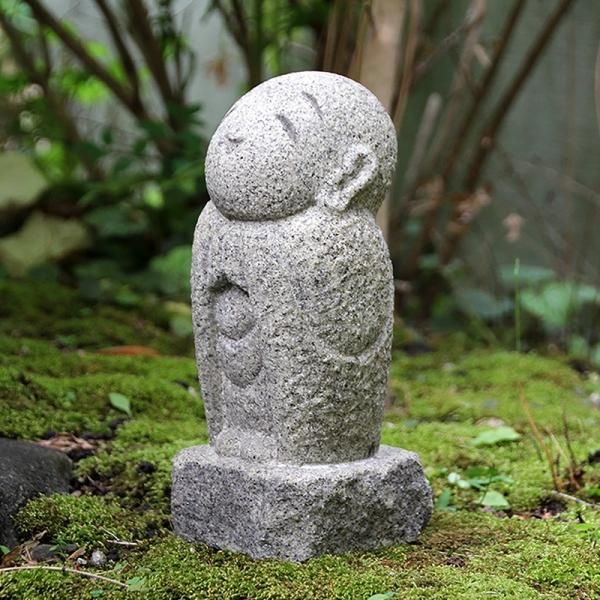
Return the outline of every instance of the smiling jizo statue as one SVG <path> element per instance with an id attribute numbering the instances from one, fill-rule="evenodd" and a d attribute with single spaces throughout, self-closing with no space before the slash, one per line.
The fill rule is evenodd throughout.
<path id="1" fill-rule="evenodd" d="M 416 454 L 379 445 L 392 335 L 393 276 L 387 247 L 374 217 L 392 180 L 397 148 L 394 126 L 383 107 L 366 88 L 342 76 L 306 71 L 271 79 L 246 94 L 229 110 L 211 140 L 206 161 L 206 182 L 211 199 L 199 218 L 193 247 L 192 302 L 197 357 L 211 445 L 186 449 L 175 458 L 173 481 L 173 517 L 176 531 L 185 538 L 259 557 L 303 560 L 322 553 L 372 548 L 416 539 L 431 514 L 431 492 Z"/>

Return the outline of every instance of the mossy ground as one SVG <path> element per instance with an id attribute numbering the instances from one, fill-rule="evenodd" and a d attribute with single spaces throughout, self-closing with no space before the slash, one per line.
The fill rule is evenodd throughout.
<path id="1" fill-rule="evenodd" d="M 110 438 L 95 454 L 77 462 L 77 495 L 44 497 L 29 502 L 17 516 L 17 527 L 24 542 L 44 530 L 47 543 L 86 545 L 87 553 L 100 548 L 112 558 L 103 570 L 87 569 L 123 582 L 143 578 L 143 597 L 160 599 L 189 598 L 332 598 L 365 599 L 380 593 L 398 599 L 561 598 L 600 599 L 600 511 L 585 504 L 565 500 L 566 510 L 554 515 L 544 509 L 552 492 L 551 473 L 531 431 L 523 403 L 527 404 L 552 453 L 568 453 L 565 437 L 565 419 L 573 453 L 584 469 L 582 489 L 572 492 L 587 503 L 598 502 L 600 464 L 586 462 L 588 455 L 600 448 L 600 412 L 587 400 L 600 384 L 571 370 L 564 361 L 489 349 L 474 350 L 464 354 L 451 346 L 413 359 L 395 352 L 391 375 L 392 397 L 383 428 L 383 442 L 419 451 L 437 497 L 447 497 L 418 544 L 393 547 L 374 552 L 321 557 L 299 565 L 273 561 L 252 561 L 246 557 L 184 542 L 172 534 L 169 517 L 170 467 L 172 456 L 183 447 L 207 441 L 207 433 L 189 342 L 170 335 L 159 305 L 151 306 L 144 314 L 107 307 L 90 307 L 72 292 L 56 286 L 30 286 L 0 283 L 0 435 L 36 440 L 50 431 L 105 435 Z M 0 574 L 0 598 L 121 598 L 132 594 L 115 585 L 50 571 L 34 570 Z M 504 495 L 511 508 L 492 511 L 481 506 L 482 491 L 450 484 L 473 467 L 493 468 L 502 477 L 488 487 Z M 484 447 L 473 446 L 473 438 L 500 420 L 522 434 L 521 440 Z M 102 348 L 118 344 L 146 345 L 161 352 L 160 356 L 111 356 L 96 352 Z M 118 392 L 131 399 L 131 419 L 111 406 L 108 394 Z M 117 546 L 114 540 L 136 541 L 136 547 Z M 565 455 L 558 469 L 567 482 Z"/>

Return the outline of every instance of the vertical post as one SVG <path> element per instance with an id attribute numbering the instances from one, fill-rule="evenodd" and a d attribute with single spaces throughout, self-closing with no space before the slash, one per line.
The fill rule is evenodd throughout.
<path id="1" fill-rule="evenodd" d="M 390 115 L 392 111 L 399 62 L 401 58 L 402 37 L 407 6 L 406 0 L 374 0 L 370 3 L 366 3 L 363 17 L 366 21 L 366 26 L 362 28 L 364 39 L 358 41 L 351 71 L 353 77 L 375 94 Z M 377 215 L 377 222 L 383 232 L 386 242 L 389 238 L 389 227 L 391 204 L 390 192 L 389 191 Z"/>

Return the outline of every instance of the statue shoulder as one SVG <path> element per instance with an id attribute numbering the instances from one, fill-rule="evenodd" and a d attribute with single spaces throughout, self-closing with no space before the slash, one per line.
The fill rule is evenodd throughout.
<path id="1" fill-rule="evenodd" d="M 386 337 L 391 326 L 393 307 L 393 277 L 389 253 L 381 232 L 370 213 L 365 210 L 335 215 L 322 211 L 315 211 L 298 220 L 289 241 L 287 256 L 290 276 L 300 312 L 314 334 L 337 353 L 346 356 L 358 356 Z"/>

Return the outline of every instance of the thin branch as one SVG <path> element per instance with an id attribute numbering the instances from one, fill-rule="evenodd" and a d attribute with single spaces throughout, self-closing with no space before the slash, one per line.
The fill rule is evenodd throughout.
<path id="1" fill-rule="evenodd" d="M 133 115 L 138 118 L 148 118 L 143 106 L 139 104 L 132 90 L 123 84 L 116 78 L 97 60 L 87 51 L 82 42 L 37 0 L 23 0 L 31 9 L 38 22 L 52 30 L 55 34 L 72 53 L 79 62 L 93 75 L 103 82 Z"/>
<path id="2" fill-rule="evenodd" d="M 247 42 L 247 40 L 238 27 L 237 23 L 234 19 L 233 15 L 226 9 L 221 0 L 213 0 L 214 8 L 218 11 L 222 18 L 226 28 L 236 42 L 243 54 L 245 54 Z"/>
<path id="3" fill-rule="evenodd" d="M 442 175 L 447 182 L 451 174 L 467 138 L 467 134 L 473 123 L 477 114 L 495 79 L 509 42 L 515 30 L 518 21 L 526 4 L 526 0 L 515 0 L 512 10 L 507 19 L 504 27 L 500 35 L 500 41 L 496 48 L 489 67 L 481 83 L 476 89 L 469 111 L 465 115 L 454 139 L 454 143 L 448 155 L 448 160 Z"/>
<path id="4" fill-rule="evenodd" d="M 483 19 L 486 12 L 486 4 L 484 0 L 471 0 L 463 28 L 466 34 L 458 66 L 453 79 L 449 98 L 443 116 L 440 120 L 436 137 L 432 143 L 429 155 L 428 163 L 432 168 L 438 161 L 439 157 L 447 146 L 457 114 L 462 105 L 462 99 L 468 86 L 468 70 L 474 54 L 473 50 L 479 39 Z M 425 217 L 418 236 L 407 261 L 407 277 L 412 278 L 417 271 L 419 260 L 426 245 L 431 241 L 433 232 L 435 228 L 439 212 L 445 196 L 446 186 L 446 181 L 442 178 L 439 194 L 435 196 L 429 212 Z"/>
<path id="5" fill-rule="evenodd" d="M 600 510 L 600 504 L 595 503 L 591 503 L 577 497 L 567 494 L 563 492 L 553 491 L 550 495 L 556 498 L 568 501 L 572 501 L 597 510 Z"/>
<path id="6" fill-rule="evenodd" d="M 581 487 L 577 481 L 575 471 L 576 463 L 574 464 L 570 461 L 567 455 L 555 435 L 550 431 L 546 429 L 545 433 L 550 437 L 554 444 L 557 450 L 558 454 L 557 459 L 562 458 L 565 462 L 569 478 L 570 483 L 573 489 L 579 490 Z"/>
<path id="7" fill-rule="evenodd" d="M 242 3 L 238 0 L 231 0 L 231 10 L 227 9 L 221 0 L 214 0 L 213 6 L 218 10 L 222 17 L 226 28 L 236 42 L 244 60 L 246 67 L 249 85 L 252 87 L 259 83 L 261 78 L 259 66 L 256 59 L 256 40 L 253 42 L 248 26 L 248 16 Z M 262 58 L 262 48 L 259 53 Z"/>
<path id="8" fill-rule="evenodd" d="M 41 27 L 37 26 L 37 36 L 39 40 L 40 48 L 44 63 L 44 77 L 49 81 L 52 71 L 52 60 L 50 51 L 46 36 L 43 31 Z"/>
<path id="9" fill-rule="evenodd" d="M 425 25 L 423 31 L 426 35 L 431 35 L 434 33 L 437 26 L 444 13 L 449 7 L 449 0 L 439 0 L 438 4 L 435 7 L 428 21 Z"/>
<path id="10" fill-rule="evenodd" d="M 335 0 L 329 16 L 326 31 L 321 67 L 327 71 L 334 71 L 334 58 L 339 56 L 340 50 L 340 43 L 342 36 L 343 30 L 342 26 L 344 21 L 344 12 L 342 9 L 340 0 Z"/>
<path id="11" fill-rule="evenodd" d="M 161 48 L 153 31 L 146 6 L 142 0 L 130 0 L 125 4 L 130 15 L 133 38 L 143 55 L 161 96 L 166 108 L 169 104 L 179 102 L 173 93 L 163 57 Z"/>
<path id="12" fill-rule="evenodd" d="M 395 126 L 397 131 L 399 131 L 408 99 L 414 72 L 414 65 L 419 39 L 419 30 L 421 19 L 421 3 L 417 0 L 410 1 L 410 16 L 408 25 L 407 38 L 404 50 L 404 62 L 398 60 L 398 65 L 401 70 L 397 96 L 391 104 L 394 108 L 392 113 Z"/>
<path id="13" fill-rule="evenodd" d="M 110 539 L 112 540 L 107 540 L 107 542 L 116 545 L 126 547 L 138 547 L 140 543 L 126 541 L 122 540 L 118 540 L 118 539 L 114 540 Z"/>
<path id="14" fill-rule="evenodd" d="M 521 403 L 534 437 L 539 448 L 543 453 L 550 468 L 553 484 L 557 492 L 561 492 L 563 487 L 553 458 L 539 430 L 531 412 L 527 400 L 523 391 L 521 391 Z"/>
<path id="15" fill-rule="evenodd" d="M 478 24 L 479 20 L 467 18 L 453 31 L 440 41 L 440 42 L 426 58 L 417 63 L 412 84 L 416 84 L 432 67 L 440 57 L 447 55 L 449 51 L 458 45 L 463 38 L 463 35 L 467 35 L 472 28 Z"/>
<path id="16" fill-rule="evenodd" d="M 62 125 L 66 141 L 72 144 L 79 144 L 82 140 L 78 129 L 74 121 L 66 110 L 64 103 L 61 99 L 56 97 L 50 85 L 49 79 L 51 63 L 46 62 L 44 71 L 40 72 L 36 67 L 31 55 L 26 49 L 20 34 L 11 24 L 4 13 L 0 10 L 0 27 L 4 32 L 8 40 L 16 62 L 32 81 L 38 85 L 43 91 L 49 106 L 57 119 Z M 103 179 L 103 173 L 99 166 L 84 153 L 80 153 L 80 161 L 93 179 Z M 43 33 L 39 31 L 40 38 L 43 38 Z"/>
<path id="17" fill-rule="evenodd" d="M 243 5 L 240 0 L 231 0 L 232 5 L 235 18 L 242 36 L 249 44 L 250 42 L 250 34 L 248 28 L 248 17 Z"/>
<path id="18" fill-rule="evenodd" d="M 488 158 L 495 145 L 495 141 L 499 131 L 513 103 L 551 39 L 557 27 L 575 0 L 562 0 L 548 20 L 529 51 L 513 80 L 499 102 L 491 118 L 478 137 L 479 145 L 476 153 L 467 171 L 464 186 L 468 192 L 474 192 Z M 457 232 L 450 231 L 440 255 L 440 261 L 442 265 L 447 265 L 455 254 L 460 243 L 469 228 L 468 226 Z"/>
<path id="19" fill-rule="evenodd" d="M 105 0 L 95 0 L 97 6 L 103 16 L 125 71 L 130 79 L 132 84 L 133 93 L 137 95 L 139 101 L 139 80 L 135 63 L 130 51 L 120 30 L 118 21 L 116 16 Z"/>
<path id="20" fill-rule="evenodd" d="M 568 422 L 565 410 L 563 406 L 562 416 L 563 426 L 563 432 L 569 456 L 569 472 L 572 484 L 574 485 L 574 489 L 579 489 L 582 487 L 577 480 L 575 471 L 579 466 L 574 452 L 572 446 Z"/>
<path id="21" fill-rule="evenodd" d="M 0 568 L 0 574 L 10 572 L 29 570 L 43 570 L 59 572 L 82 576 L 88 578 L 102 581 L 113 584 L 126 589 L 130 589 L 127 584 L 117 580 L 93 573 L 65 567 L 58 567 L 39 565 L 25 565 L 23 566 Z"/>
<path id="22" fill-rule="evenodd" d="M 525 82 L 538 62 L 562 19 L 573 4 L 575 0 L 561 0 L 555 10 L 549 18 L 526 56 L 513 80 L 499 102 L 497 107 L 488 123 L 483 129 L 482 133 L 479 137 L 480 143 L 478 152 L 471 164 L 465 180 L 465 188 L 471 191 L 475 187 L 492 149 L 499 130 L 516 97 L 521 90 Z"/>
<path id="23" fill-rule="evenodd" d="M 596 110 L 597 124 L 600 132 L 600 45 L 599 45 L 596 57 L 595 68 L 595 72 L 594 87 Z"/>

